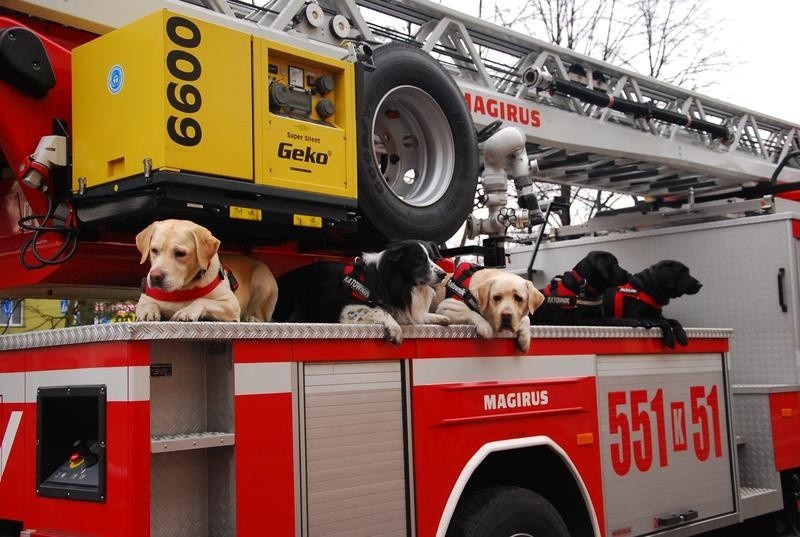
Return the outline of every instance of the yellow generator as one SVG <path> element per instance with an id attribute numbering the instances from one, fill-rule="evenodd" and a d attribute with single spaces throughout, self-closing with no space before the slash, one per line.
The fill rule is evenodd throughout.
<path id="1" fill-rule="evenodd" d="M 261 221 L 292 219 L 292 225 L 322 228 L 324 217 L 342 221 L 357 203 L 354 64 L 301 51 L 233 29 L 162 10 L 75 49 L 73 57 L 73 192 L 96 199 L 120 198 L 117 204 L 102 203 L 103 211 L 113 214 L 130 205 L 145 211 L 157 205 L 160 198 L 180 211 L 187 201 L 189 212 L 205 209 L 225 213 L 226 218 Z M 266 199 L 301 198 L 315 210 L 287 211 L 285 205 L 271 214 Z M 194 191 L 206 190 L 207 199 L 182 200 L 180 194 L 189 184 Z M 128 195 L 141 190 L 145 195 Z"/>
<path id="2" fill-rule="evenodd" d="M 344 237 L 366 227 L 370 236 L 418 238 L 444 241 L 458 229 L 471 209 L 477 181 L 477 143 L 471 118 L 456 83 L 430 55 L 407 43 L 389 43 L 372 51 L 362 42 L 357 55 L 352 41 L 325 45 L 280 33 L 269 33 L 246 21 L 216 19 L 163 9 L 84 44 L 73 51 L 72 197 L 81 224 L 126 230 L 140 228 L 154 219 L 169 217 L 189 218 L 210 226 L 220 236 L 254 244 L 343 232 Z"/>

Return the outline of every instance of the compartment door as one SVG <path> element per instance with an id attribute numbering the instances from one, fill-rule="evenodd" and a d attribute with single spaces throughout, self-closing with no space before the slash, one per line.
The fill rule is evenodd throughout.
<path id="1" fill-rule="evenodd" d="M 339 535 L 354 537 L 379 535 L 389 537 L 407 536 L 407 513 L 406 458 L 403 366 L 399 361 L 386 362 L 326 363 L 306 364 L 304 368 L 304 392 L 306 516 L 305 535 L 312 537 Z"/>
<path id="2" fill-rule="evenodd" d="M 673 355 L 647 355 L 603 356 L 598 358 L 598 387 L 603 484 L 607 526 L 606 536 L 641 536 L 736 511 L 725 376 L 723 355 L 703 354 L 678 354 Z"/>

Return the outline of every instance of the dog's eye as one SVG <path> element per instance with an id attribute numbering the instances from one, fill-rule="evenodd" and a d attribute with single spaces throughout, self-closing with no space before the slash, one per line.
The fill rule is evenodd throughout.
<path id="1" fill-rule="evenodd" d="M 513 298 L 516 303 L 521 303 L 523 302 L 523 298 L 519 295 L 517 295 L 515 294 Z"/>
<path id="2" fill-rule="evenodd" d="M 502 295 L 497 294 L 499 295 L 493 295 L 493 301 L 496 303 L 498 303 L 502 301 Z"/>
<path id="3" fill-rule="evenodd" d="M 184 251 L 175 251 L 174 254 L 175 258 L 182 258 L 186 256 L 186 252 Z"/>
<path id="4" fill-rule="evenodd" d="M 157 248 L 151 248 L 150 253 L 155 256 L 157 256 L 159 252 Z"/>

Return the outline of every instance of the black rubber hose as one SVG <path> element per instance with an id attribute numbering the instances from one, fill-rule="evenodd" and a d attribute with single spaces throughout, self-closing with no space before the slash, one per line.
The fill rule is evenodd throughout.
<path id="1" fill-rule="evenodd" d="M 608 108 L 638 117 L 649 118 L 709 133 L 714 138 L 720 138 L 726 141 L 732 138 L 730 131 L 727 127 L 691 117 L 691 116 L 658 108 L 648 103 L 637 103 L 629 100 L 615 98 L 605 93 L 587 88 L 581 84 L 560 79 L 553 79 L 549 89 L 556 94 L 575 97 L 594 105 Z"/>

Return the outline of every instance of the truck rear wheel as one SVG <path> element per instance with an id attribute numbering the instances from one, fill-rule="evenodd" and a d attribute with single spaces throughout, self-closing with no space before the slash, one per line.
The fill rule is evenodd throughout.
<path id="1" fill-rule="evenodd" d="M 478 489 L 460 502 L 451 521 L 446 537 L 569 537 L 569 532 L 563 520 L 556 509 L 542 496 L 525 488 L 509 486 Z"/>
<path id="2" fill-rule="evenodd" d="M 443 241 L 455 234 L 472 208 L 478 177 L 477 139 L 471 116 L 458 87 L 443 67 L 427 53 L 412 45 L 395 42 L 376 48 L 373 58 L 376 69 L 364 73 L 364 83 L 359 97 L 361 114 L 358 120 L 358 157 L 359 204 L 370 225 L 385 238 L 410 238 Z"/>

